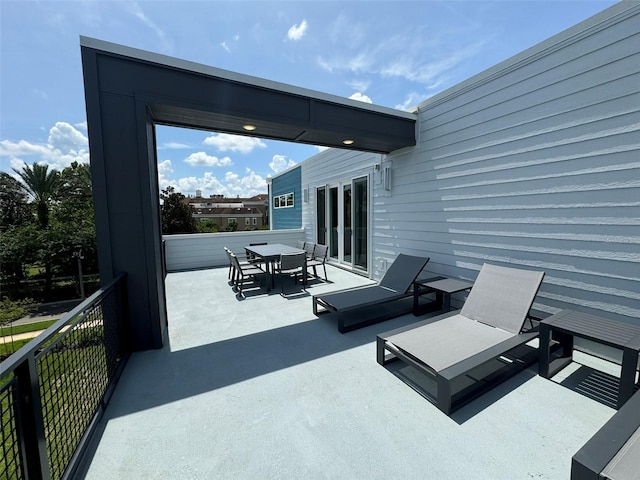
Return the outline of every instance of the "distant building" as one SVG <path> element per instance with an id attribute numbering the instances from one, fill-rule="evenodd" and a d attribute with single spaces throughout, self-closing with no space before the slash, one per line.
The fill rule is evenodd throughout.
<path id="1" fill-rule="evenodd" d="M 224 195 L 214 194 L 207 198 L 202 196 L 200 190 L 196 190 L 196 197 L 187 197 L 183 201 L 191 206 L 194 210 L 193 217 L 197 220 L 213 219 L 220 231 L 228 230 L 235 222 L 238 231 L 251 230 L 257 230 L 269 225 L 268 208 L 268 198 L 267 194 L 262 194 L 249 198 L 225 198 Z"/>

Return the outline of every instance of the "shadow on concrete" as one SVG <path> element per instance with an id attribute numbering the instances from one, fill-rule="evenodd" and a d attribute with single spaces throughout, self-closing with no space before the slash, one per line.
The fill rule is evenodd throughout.
<path id="1" fill-rule="evenodd" d="M 580 365 L 578 369 L 561 382 L 560 384 L 573 391 L 614 409 L 617 409 L 617 400 L 620 378 L 584 365 Z"/>
<path id="2" fill-rule="evenodd" d="M 336 322 L 329 318 L 315 318 L 307 321 L 174 352 L 168 347 L 158 350 L 135 353 L 130 358 L 108 409 L 107 416 L 113 418 L 126 415 L 190 397 L 311 361 L 372 342 L 377 330 L 365 328 L 343 335 L 338 332 Z M 411 322 L 412 318 L 397 319 L 390 327 L 395 328 Z M 371 360 L 375 362 L 374 352 Z"/>
<path id="3" fill-rule="evenodd" d="M 515 373 L 512 377 L 486 391 L 469 397 L 468 402 L 460 407 L 449 415 L 452 420 L 461 425 L 486 409 L 532 378 L 537 375 L 537 365 L 535 371 L 531 368 Z M 425 399 L 426 408 L 437 408 L 434 404 L 437 390 L 435 378 L 426 375 L 415 368 L 402 362 L 392 362 L 385 366 L 388 371 L 400 379 Z"/>

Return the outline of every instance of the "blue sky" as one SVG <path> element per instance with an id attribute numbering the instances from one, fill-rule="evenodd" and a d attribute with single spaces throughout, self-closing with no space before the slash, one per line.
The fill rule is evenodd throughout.
<path id="1" fill-rule="evenodd" d="M 89 162 L 89 157 L 79 41 L 80 34 L 237 72 L 390 107 L 407 109 L 442 91 L 607 8 L 615 1 L 393 1 L 309 2 L 119 1 L 0 1 L 0 170 L 9 172 L 37 160 L 60 170 L 75 160 Z M 201 189 L 204 195 L 248 196 L 266 192 L 266 178 L 319 152 L 317 147 L 158 126 L 158 168 L 161 188 L 170 185 L 187 195 Z"/>

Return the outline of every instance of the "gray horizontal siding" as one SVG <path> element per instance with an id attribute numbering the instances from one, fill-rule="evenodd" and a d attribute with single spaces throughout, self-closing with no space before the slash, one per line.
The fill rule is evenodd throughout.
<path id="1" fill-rule="evenodd" d="M 388 156 L 393 165 L 393 193 L 374 190 L 373 220 L 375 256 L 390 260 L 400 251 L 431 256 L 430 270 L 473 280 L 484 262 L 545 270 L 546 277 L 535 307 L 549 313 L 568 307 L 589 310 L 635 323 L 640 315 L 640 57 L 637 47 L 640 43 L 640 18 L 637 7 L 634 14 L 583 24 L 512 61 L 420 105 L 418 145 L 413 149 Z"/>

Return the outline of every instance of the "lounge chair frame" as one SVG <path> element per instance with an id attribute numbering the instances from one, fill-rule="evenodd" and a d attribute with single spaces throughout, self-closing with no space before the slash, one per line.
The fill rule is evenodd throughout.
<path id="1" fill-rule="evenodd" d="M 447 415 L 458 409 L 518 372 L 534 364 L 538 359 L 538 350 L 532 349 L 515 358 L 509 356 L 511 351 L 517 349 L 537 337 L 538 333 L 537 329 L 514 336 L 481 352 L 438 372 L 387 342 L 386 338 L 415 328 L 420 326 L 458 314 L 454 311 L 416 323 L 377 335 L 377 361 L 380 365 L 384 366 L 396 360 L 400 360 L 416 369 L 422 374 L 435 378 L 437 393 L 435 397 L 431 397 L 428 393 L 418 388 L 413 388 L 434 404 Z M 469 373 L 503 356 L 514 363 L 509 363 L 489 376 L 483 378 L 483 382 L 474 382 L 469 387 L 464 381 L 471 374 Z"/>
<path id="2" fill-rule="evenodd" d="M 400 360 L 414 368 L 421 374 L 433 379 L 435 384 L 435 393 L 431 393 L 410 381 L 406 382 L 447 415 L 534 363 L 538 360 L 538 349 L 525 345 L 539 335 L 537 329 L 522 333 L 522 328 L 544 276 L 543 272 L 527 272 L 490 265 L 484 265 L 473 288 L 462 310 L 447 313 L 378 335 L 376 346 L 376 360 L 382 367 L 395 360 Z M 434 335 L 438 339 L 450 326 L 461 325 L 465 330 L 467 324 L 489 334 L 488 340 L 478 344 L 478 351 L 470 350 L 468 356 L 464 357 L 459 353 L 441 361 L 438 369 L 437 353 L 429 359 L 420 359 L 416 355 L 428 357 L 431 351 L 417 345 L 429 345 L 420 341 L 420 335 Z M 507 301 L 505 311 L 491 312 L 492 305 L 498 302 L 497 296 L 504 294 L 491 289 L 492 281 L 508 275 L 516 275 L 522 284 L 521 300 L 515 295 L 515 301 Z M 408 344 L 406 333 L 416 329 L 418 344 L 412 339 Z M 452 341 L 445 333 L 441 341 Z M 392 342 L 409 345 L 403 349 Z M 456 320 L 447 321 L 456 315 Z M 422 348 L 422 354 L 416 353 Z"/>
<path id="3" fill-rule="evenodd" d="M 571 472 L 571 480 L 599 480 L 608 478 L 603 472 L 612 460 L 627 443 L 640 427 L 640 391 L 637 391 L 599 431 L 572 457 Z"/>
<path id="4" fill-rule="evenodd" d="M 429 258 L 399 254 L 393 264 L 412 264 L 415 269 L 415 275 L 408 281 L 396 282 L 407 284 L 401 292 L 391 287 L 397 280 L 396 274 L 399 268 L 391 266 L 383 278 L 378 284 L 350 289 L 341 290 L 313 296 L 312 304 L 314 315 L 332 314 L 338 321 L 338 329 L 340 333 L 345 333 L 409 313 L 413 312 L 413 302 L 411 286 L 413 282 L 428 263 Z"/>

